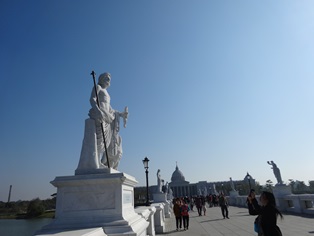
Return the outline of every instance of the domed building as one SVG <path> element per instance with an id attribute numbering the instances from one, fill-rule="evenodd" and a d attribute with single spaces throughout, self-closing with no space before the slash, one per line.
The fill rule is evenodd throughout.
<path id="1" fill-rule="evenodd" d="M 174 197 L 190 196 L 201 195 L 205 196 L 208 194 L 217 194 L 221 191 L 228 193 L 227 189 L 231 188 L 230 181 L 216 181 L 214 182 L 200 181 L 196 183 L 191 183 L 185 180 L 185 178 L 182 172 L 179 168 L 176 162 L 176 167 L 171 177 L 171 182 L 168 184 L 171 189 Z M 255 180 L 252 176 L 247 173 L 243 180 L 234 180 L 233 183 L 237 188 L 244 184 L 245 185 L 249 183 L 250 187 L 255 186 Z"/>
<path id="2" fill-rule="evenodd" d="M 185 176 L 179 168 L 177 162 L 174 172 L 172 173 L 171 180 L 168 187 L 172 190 L 172 196 L 175 197 L 194 196 L 199 195 L 206 196 L 209 194 L 218 194 L 223 191 L 227 196 L 230 191 L 234 189 L 239 191 L 241 195 L 242 194 L 247 194 L 250 188 L 255 188 L 256 182 L 254 178 L 249 174 L 247 173 L 242 180 L 232 180 L 232 179 L 225 181 L 209 181 L 211 182 L 203 181 L 199 181 L 196 183 L 191 183 L 185 179 Z M 146 192 L 146 187 L 134 187 L 135 195 L 135 199 L 139 202 L 145 200 Z M 153 194 L 156 193 L 157 185 L 151 185 L 149 188 L 150 195 L 149 199 L 153 199 Z M 167 181 L 162 180 L 162 184 Z"/>
<path id="3" fill-rule="evenodd" d="M 171 180 L 171 182 L 175 183 L 173 182 L 180 183 L 178 182 L 183 183 L 187 183 L 187 184 L 190 182 L 186 181 L 185 182 L 185 178 L 182 172 L 179 169 L 177 164 L 176 167 L 176 168 L 172 175 Z"/>
<path id="4" fill-rule="evenodd" d="M 195 195 L 197 191 L 196 190 L 196 186 L 195 184 L 191 184 L 187 181 L 186 181 L 184 176 L 182 172 L 179 169 L 178 165 L 176 163 L 176 167 L 175 170 L 172 175 L 171 180 L 170 184 L 169 182 L 169 187 L 171 188 L 173 192 L 173 196 L 188 196 Z"/>

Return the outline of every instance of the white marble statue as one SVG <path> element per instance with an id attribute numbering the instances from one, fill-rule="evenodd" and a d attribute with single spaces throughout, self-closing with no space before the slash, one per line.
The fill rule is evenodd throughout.
<path id="1" fill-rule="evenodd" d="M 160 171 L 160 169 L 158 169 L 157 174 L 157 191 L 155 192 L 159 193 L 162 193 L 162 181 Z"/>
<path id="2" fill-rule="evenodd" d="M 206 186 L 204 186 L 203 191 L 203 196 L 207 196 L 208 194 Z"/>
<path id="3" fill-rule="evenodd" d="M 166 182 L 164 190 L 164 193 L 168 194 L 169 188 L 169 184 L 170 183 Z"/>
<path id="4" fill-rule="evenodd" d="M 230 176 L 230 184 L 232 191 L 235 191 L 235 187 L 232 179 Z"/>
<path id="5" fill-rule="evenodd" d="M 170 186 L 168 192 L 168 198 L 167 196 L 168 200 L 172 200 L 173 198 L 173 192 L 171 188 Z"/>
<path id="6" fill-rule="evenodd" d="M 122 155 L 122 139 L 119 134 L 120 126 L 120 118 L 123 118 L 125 128 L 128 116 L 128 109 L 126 106 L 124 112 L 120 112 L 113 109 L 110 104 L 110 96 L 106 89 L 110 86 L 111 76 L 109 73 L 104 73 L 99 76 L 96 88 L 100 106 L 98 108 L 97 99 L 94 86 L 91 93 L 90 102 L 92 108 L 90 109 L 89 114 L 90 119 L 87 119 L 85 123 L 85 131 L 82 150 L 80 160 L 77 171 L 95 169 L 107 168 L 108 166 L 104 143 L 101 125 L 102 123 L 104 132 L 110 168 L 117 169 Z"/>
<path id="7" fill-rule="evenodd" d="M 273 161 L 267 161 L 268 164 L 272 166 L 273 172 L 277 180 L 277 184 L 283 184 L 283 182 L 281 176 L 280 170 L 277 166 Z"/>
<path id="8" fill-rule="evenodd" d="M 216 191 L 216 186 L 217 185 L 213 184 L 213 194 L 218 194 L 217 189 Z"/>

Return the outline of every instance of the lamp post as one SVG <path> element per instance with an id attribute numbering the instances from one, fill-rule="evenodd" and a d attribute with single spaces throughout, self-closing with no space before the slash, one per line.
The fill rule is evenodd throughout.
<path id="1" fill-rule="evenodd" d="M 247 171 L 247 175 L 246 175 L 249 185 L 249 193 L 251 190 L 251 182 L 250 181 L 251 177 Z"/>
<path id="2" fill-rule="evenodd" d="M 143 161 L 142 159 L 144 165 L 146 176 L 146 206 L 150 206 L 149 199 L 149 195 L 148 180 L 148 167 L 149 169 L 148 164 L 149 160 L 146 156 Z"/>
<path id="3" fill-rule="evenodd" d="M 221 191 L 223 195 L 224 193 L 224 184 L 221 184 Z"/>

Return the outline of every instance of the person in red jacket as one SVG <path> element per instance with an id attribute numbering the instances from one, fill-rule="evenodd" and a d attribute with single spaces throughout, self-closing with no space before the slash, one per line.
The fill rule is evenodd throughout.
<path id="1" fill-rule="evenodd" d="M 181 207 L 181 213 L 183 220 L 184 230 L 188 230 L 189 226 L 189 213 L 190 209 L 187 203 L 185 202 L 183 202 L 183 205 Z"/>

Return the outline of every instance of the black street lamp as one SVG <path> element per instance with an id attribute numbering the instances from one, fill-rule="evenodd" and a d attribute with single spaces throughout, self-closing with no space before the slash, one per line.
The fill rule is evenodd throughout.
<path id="1" fill-rule="evenodd" d="M 250 192 L 252 188 L 251 187 L 251 182 L 250 181 L 251 177 L 247 171 L 247 175 L 246 175 L 249 185 L 249 192 Z"/>
<path id="2" fill-rule="evenodd" d="M 143 161 L 142 159 L 144 165 L 146 176 L 146 206 L 150 206 L 149 198 L 149 194 L 148 181 L 148 167 L 149 169 L 148 164 L 149 160 L 146 156 Z"/>

